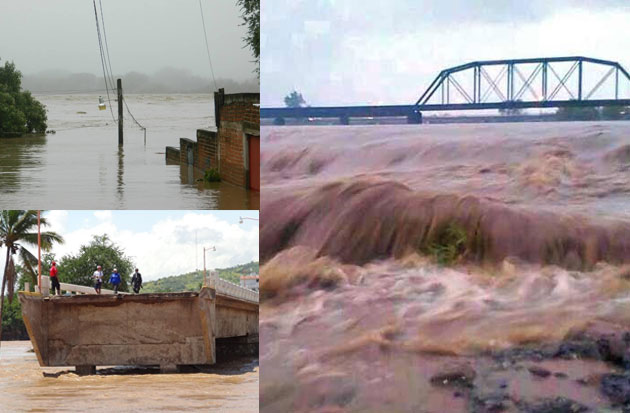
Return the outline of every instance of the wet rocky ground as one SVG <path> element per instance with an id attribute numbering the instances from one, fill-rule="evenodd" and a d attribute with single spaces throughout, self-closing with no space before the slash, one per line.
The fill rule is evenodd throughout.
<path id="1" fill-rule="evenodd" d="M 261 387 L 261 412 L 285 411 L 346 412 L 364 411 L 439 412 L 465 412 L 486 413 L 497 412 L 558 413 L 597 412 L 630 412 L 630 330 L 606 323 L 596 323 L 558 343 L 517 347 L 501 351 L 464 357 L 460 356 L 404 352 L 374 343 L 349 354 L 340 355 L 294 364 L 285 358 L 285 366 L 277 371 L 264 371 Z M 308 360 L 306 352 L 300 355 Z"/>

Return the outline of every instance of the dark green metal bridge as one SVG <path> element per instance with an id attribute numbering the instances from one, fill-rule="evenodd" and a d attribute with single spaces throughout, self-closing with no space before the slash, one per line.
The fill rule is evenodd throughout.
<path id="1" fill-rule="evenodd" d="M 260 108 L 261 118 L 275 118 L 277 123 L 283 124 L 285 118 L 339 118 L 342 124 L 348 124 L 351 117 L 407 117 L 408 123 L 422 123 L 422 111 L 437 111 L 497 109 L 501 110 L 534 108 L 630 106 L 630 74 L 617 62 L 580 56 L 477 61 L 442 70 L 420 97 L 414 105 L 312 107 L 288 108 Z"/>

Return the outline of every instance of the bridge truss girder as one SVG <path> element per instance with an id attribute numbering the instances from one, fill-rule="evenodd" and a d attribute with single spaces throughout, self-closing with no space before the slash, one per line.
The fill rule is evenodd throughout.
<path id="1" fill-rule="evenodd" d="M 575 57 L 559 57 L 482 61 L 473 62 L 443 70 L 437 76 L 415 104 L 416 111 L 427 110 L 463 110 L 467 109 L 548 107 L 565 106 L 596 106 L 617 104 L 628 104 L 628 99 L 620 99 L 620 85 L 624 82 L 630 83 L 630 74 L 617 62 L 579 56 Z M 600 76 L 594 86 L 588 90 L 584 90 L 584 63 L 602 66 L 608 70 Z M 603 99 L 590 99 L 613 74 L 614 76 L 614 95 Z M 462 85 L 454 75 L 469 71 L 473 84 Z M 451 102 L 452 90 L 466 102 Z M 558 94 L 564 90 L 569 95 L 570 99 L 558 99 Z M 441 99 L 440 103 L 428 103 L 437 94 Z M 493 78 L 489 71 L 491 67 L 500 70 Z M 571 64 L 565 71 L 559 70 L 558 65 Z M 499 99 L 489 102 L 488 97 L 495 95 Z M 527 70 L 526 65 L 534 65 L 534 70 Z M 577 88 L 572 88 L 570 83 L 574 83 L 577 78 Z M 524 100 L 525 95 L 535 99 Z M 550 87 L 556 79 L 555 87 Z M 536 93 L 536 89 L 541 92 L 540 96 Z"/>

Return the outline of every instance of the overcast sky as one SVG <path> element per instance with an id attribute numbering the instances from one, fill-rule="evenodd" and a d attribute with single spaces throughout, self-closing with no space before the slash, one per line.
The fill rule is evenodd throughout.
<path id="1" fill-rule="evenodd" d="M 166 66 L 190 70 L 192 74 L 210 76 L 210 68 L 203 36 L 203 29 L 198 0 L 101 0 L 113 73 L 121 74 L 133 71 L 150 74 Z M 89 0 L 1 0 L 0 5 L 0 59 L 13 60 L 22 73 L 29 74 L 41 71 L 59 69 L 74 72 L 102 73 L 93 2 Z M 255 77 L 253 59 L 249 48 L 244 48 L 242 39 L 247 30 L 241 25 L 240 11 L 233 0 L 202 0 L 210 50 L 215 76 L 243 80 Z"/>
<path id="2" fill-rule="evenodd" d="M 130 256 L 141 272 L 144 280 L 153 280 L 166 276 L 177 275 L 203 268 L 203 247 L 215 246 L 216 251 L 207 252 L 207 265 L 209 269 L 229 267 L 253 261 L 258 261 L 259 251 L 258 221 L 245 220 L 239 225 L 239 217 L 258 218 L 258 211 L 49 211 L 45 213 L 50 225 L 44 229 L 55 231 L 64 236 L 65 244 L 55 245 L 53 251 L 58 259 L 67 254 L 77 255 L 81 245 L 87 245 L 95 235 L 106 234 Z M 4 259 L 0 264 L 0 271 L 4 270 Z M 37 246 L 29 248 L 36 255 Z"/>
<path id="3" fill-rule="evenodd" d="M 338 0 L 265 0 L 261 7 L 261 96 L 263 106 L 283 106 L 283 97 L 296 88 L 310 105 L 369 104 L 413 104 L 441 69 L 477 60 L 580 55 L 617 61 L 630 70 L 630 0 L 533 0 L 525 1 L 487 0 L 394 0 L 390 1 Z"/>

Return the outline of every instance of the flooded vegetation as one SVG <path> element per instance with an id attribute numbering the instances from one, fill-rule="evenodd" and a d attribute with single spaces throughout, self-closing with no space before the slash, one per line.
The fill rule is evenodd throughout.
<path id="1" fill-rule="evenodd" d="M 0 206 L 5 209 L 20 208 L 27 204 L 30 208 L 55 209 L 150 209 L 158 207 L 162 209 L 257 209 L 259 205 L 259 194 L 224 183 L 204 183 L 195 171 L 176 165 L 166 165 L 164 149 L 167 145 L 178 145 L 181 137 L 194 138 L 197 128 L 214 128 L 214 110 L 211 95 L 129 95 L 126 99 L 135 116 L 147 128 L 146 147 L 142 130 L 135 127 L 130 119 L 125 120 L 124 147 L 119 150 L 117 128 L 109 110 L 98 111 L 98 95 L 44 95 L 36 97 L 48 108 L 48 128 L 57 133 L 33 137 L 0 139 Z"/>
<path id="2" fill-rule="evenodd" d="M 261 228 L 262 291 L 266 298 L 261 310 L 261 354 L 263 369 L 261 404 L 262 411 L 303 411 L 544 412 L 621 411 L 630 401 L 630 267 L 630 160 L 627 143 L 628 122 L 579 122 L 574 123 L 339 127 L 263 127 L 262 177 L 264 189 Z"/>

